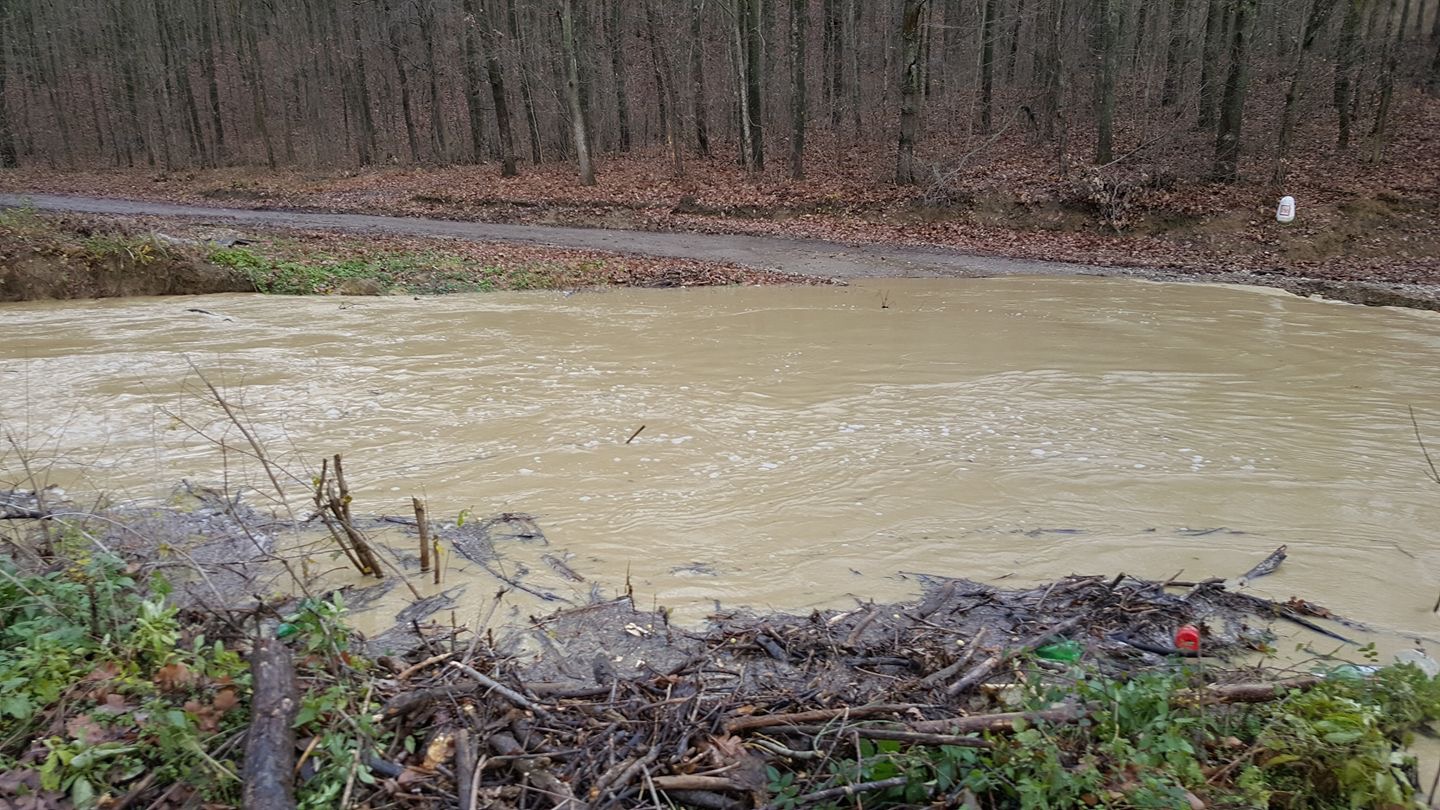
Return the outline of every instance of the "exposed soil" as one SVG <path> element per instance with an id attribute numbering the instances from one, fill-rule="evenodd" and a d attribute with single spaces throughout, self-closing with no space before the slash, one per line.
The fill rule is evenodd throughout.
<path id="1" fill-rule="evenodd" d="M 684 233 L 457 221 L 425 218 L 210 207 L 143 201 L 36 194 L 32 195 L 0 195 L 0 206 L 28 205 L 40 209 L 118 216 L 170 217 L 252 227 L 348 232 L 399 237 L 435 237 L 487 243 L 508 243 L 694 261 L 840 279 L 871 277 L 948 277 L 967 278 L 1018 275 L 1108 275 L 1167 281 L 1183 280 L 1260 285 L 1361 304 L 1440 310 L 1440 259 L 1432 255 L 1398 264 L 1387 260 L 1353 260 L 1342 266 L 1310 268 L 1261 262 L 1233 263 L 1217 256 L 1206 266 L 1124 266 L 1118 256 L 1101 252 L 1097 257 L 1112 264 L 1081 264 L 974 254 L 930 245 L 903 244 L 905 229 L 897 226 L 893 234 L 900 243 L 847 243 L 753 235 Z M 1014 246 L 1014 231 L 1007 231 L 1006 246 Z"/>
<path id="2" fill-rule="evenodd" d="M 64 228 L 19 226 L 0 228 L 0 301 L 12 301 L 166 295 L 185 295 L 253 291 L 254 283 L 239 272 L 207 262 L 202 255 L 148 236 L 139 236 L 111 231 L 103 235 L 85 224 L 72 222 Z"/>

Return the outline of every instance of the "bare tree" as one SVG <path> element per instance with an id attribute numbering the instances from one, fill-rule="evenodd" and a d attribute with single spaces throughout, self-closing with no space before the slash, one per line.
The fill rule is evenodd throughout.
<path id="1" fill-rule="evenodd" d="M 1200 82 L 1198 127 L 1203 130 L 1211 130 L 1215 125 L 1218 103 L 1222 62 L 1225 20 L 1228 0 L 1205 0 L 1207 10 L 1201 63 L 1202 67 Z"/>
<path id="2" fill-rule="evenodd" d="M 1095 75 L 1095 109 L 1097 141 L 1095 162 L 1108 165 L 1113 159 L 1113 131 L 1119 55 L 1119 0 L 1093 0 L 1092 36 L 1097 59 Z"/>
<path id="3" fill-rule="evenodd" d="M 703 30 L 705 0 L 690 0 L 691 4 L 690 42 L 689 42 L 693 113 L 697 148 L 700 154 L 708 157 L 710 153 L 710 143 L 708 119 L 708 96 L 705 72 Z"/>
<path id="4" fill-rule="evenodd" d="M 1179 100 L 1182 77 L 1182 66 L 1185 48 L 1187 4 L 1186 0 L 1170 0 L 1169 31 L 1166 58 L 1166 69 L 1161 101 L 1163 107 L 1173 106 Z"/>
<path id="5" fill-rule="evenodd" d="M 566 79 L 566 97 L 571 117 L 571 126 L 581 183 L 587 186 L 596 185 L 597 181 L 591 159 L 586 121 L 581 101 L 579 67 L 575 37 L 574 0 L 561 0 L 561 43 Z"/>
<path id="6" fill-rule="evenodd" d="M 920 54 L 920 31 L 922 15 L 928 0 L 905 0 L 902 25 L 901 117 L 896 176 L 896 183 L 902 185 L 915 184 L 918 180 L 919 174 L 914 152 L 919 131 L 919 121 L 921 109 Z"/>
<path id="7" fill-rule="evenodd" d="M 1286 157 L 1290 148 L 1299 102 L 1302 94 L 1304 74 L 1308 59 L 1320 31 L 1327 23 L 1338 0 L 1311 0 L 1303 31 L 1301 44 L 1285 99 L 1272 170 L 1272 186 L 1280 190 L 1286 179 Z"/>
<path id="8" fill-rule="evenodd" d="M 995 31 L 997 26 L 998 0 L 985 0 L 983 7 L 983 20 L 981 28 L 981 110 L 980 131 L 987 134 L 993 130 L 994 47 Z"/>
<path id="9" fill-rule="evenodd" d="M 9 13 L 7 8 L 0 7 L 0 168 L 11 168 L 18 165 L 18 156 L 11 125 L 7 103 L 6 81 L 8 66 L 7 52 L 10 46 L 9 27 Z"/>
<path id="10" fill-rule="evenodd" d="M 661 36 L 652 0 L 645 0 L 646 26 L 658 83 L 665 103 L 662 107 L 666 133 L 671 149 L 673 171 L 676 177 L 684 176 L 684 137 L 681 130 L 681 111 L 674 67 Z"/>
<path id="11" fill-rule="evenodd" d="M 1248 80 L 1250 32 L 1253 22 L 1253 13 L 1256 0 L 1231 0 L 1232 10 L 1230 64 L 1221 105 L 1215 157 L 1214 174 L 1219 180 L 1232 181 L 1238 179 L 1238 168 L 1241 151 L 1241 133 Z"/>
<path id="12" fill-rule="evenodd" d="M 1356 65 L 1359 34 L 1363 12 L 1367 4 L 1377 0 L 1340 0 L 1345 3 L 1346 11 L 1341 30 L 1336 61 L 1333 101 L 1338 117 L 1339 130 L 1338 137 L 1338 148 L 1342 150 L 1348 149 L 1351 140 L 1352 100 L 1352 86 Z"/>
<path id="13" fill-rule="evenodd" d="M 808 113 L 807 102 L 806 44 L 809 24 L 809 0 L 791 0 L 790 9 L 791 104 L 792 136 L 790 163 L 792 179 L 803 180 L 805 176 L 804 154 Z"/>
<path id="14" fill-rule="evenodd" d="M 616 102 L 619 149 L 622 153 L 630 151 L 631 145 L 631 133 L 630 106 L 626 78 L 625 39 L 623 34 L 625 18 L 624 11 L 626 0 L 611 0 L 608 32 L 612 69 L 614 73 L 614 87 Z M 647 16 L 650 8 L 647 4 Z"/>
<path id="15" fill-rule="evenodd" d="M 512 122 L 500 53 L 499 39 L 495 27 L 482 7 L 479 11 L 479 31 L 485 54 L 486 72 L 491 93 L 501 154 L 502 176 L 509 177 L 518 175 Z M 466 0 L 472 4 L 475 0 Z"/>

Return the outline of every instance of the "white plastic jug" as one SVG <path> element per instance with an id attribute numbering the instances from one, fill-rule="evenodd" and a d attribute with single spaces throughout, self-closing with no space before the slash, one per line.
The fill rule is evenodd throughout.
<path id="1" fill-rule="evenodd" d="M 1280 201 L 1277 209 L 1276 218 L 1279 223 L 1288 224 L 1294 221 L 1296 216 L 1296 204 L 1293 196 L 1283 196 Z"/>

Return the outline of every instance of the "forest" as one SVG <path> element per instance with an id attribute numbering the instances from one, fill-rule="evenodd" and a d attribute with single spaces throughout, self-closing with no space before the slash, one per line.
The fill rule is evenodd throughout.
<path id="1" fill-rule="evenodd" d="M 1440 3 L 1423 0 L 568 0 L 300 0 L 282 3 L 269 0 L 6 0 L 0 13 L 0 163 L 54 168 L 254 166 L 332 168 L 396 165 L 496 164 L 507 177 L 544 163 L 571 162 L 589 185 L 603 157 L 639 152 L 683 175 L 690 159 L 732 159 L 753 172 L 782 170 L 797 178 L 841 143 L 887 154 L 886 178 L 902 184 L 943 182 L 945 172 L 1002 142 L 1045 153 L 1062 175 L 1076 159 L 1105 165 L 1183 144 L 1183 173 L 1230 181 L 1251 153 L 1276 186 L 1284 181 L 1287 154 L 1320 138 L 1372 162 L 1382 160 L 1407 93 L 1440 89 Z"/>

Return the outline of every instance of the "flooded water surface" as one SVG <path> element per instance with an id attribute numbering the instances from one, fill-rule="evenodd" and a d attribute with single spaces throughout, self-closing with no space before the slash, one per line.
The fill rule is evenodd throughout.
<path id="1" fill-rule="evenodd" d="M 1428 635 L 1440 629 L 1431 609 L 1440 588 L 1440 487 L 1428 482 L 1407 408 L 1440 448 L 1440 318 L 1423 313 L 1364 309 L 1248 290 L 1088 279 L 877 283 L 843 288 L 762 288 L 359 299 L 234 296 L 8 305 L 0 309 L 0 421 L 73 497 L 102 490 L 127 499 L 163 499 L 179 480 L 266 489 L 199 381 L 198 369 L 241 409 L 276 459 L 303 482 L 325 454 L 344 452 L 358 513 L 408 514 L 412 494 L 426 497 L 437 520 L 520 511 L 536 516 L 557 558 L 612 591 L 629 579 L 638 598 L 698 619 L 715 603 L 790 610 L 912 595 L 918 586 L 899 572 L 918 571 L 1021 584 L 1075 572 L 1235 577 L 1283 543 L 1291 559 L 1254 588 L 1271 597 L 1298 595 L 1388 629 Z M 487 601 L 495 583 L 457 557 L 450 583 L 476 580 L 470 599 Z M 18 480 L 17 453 L 0 455 L 0 476 Z"/>

